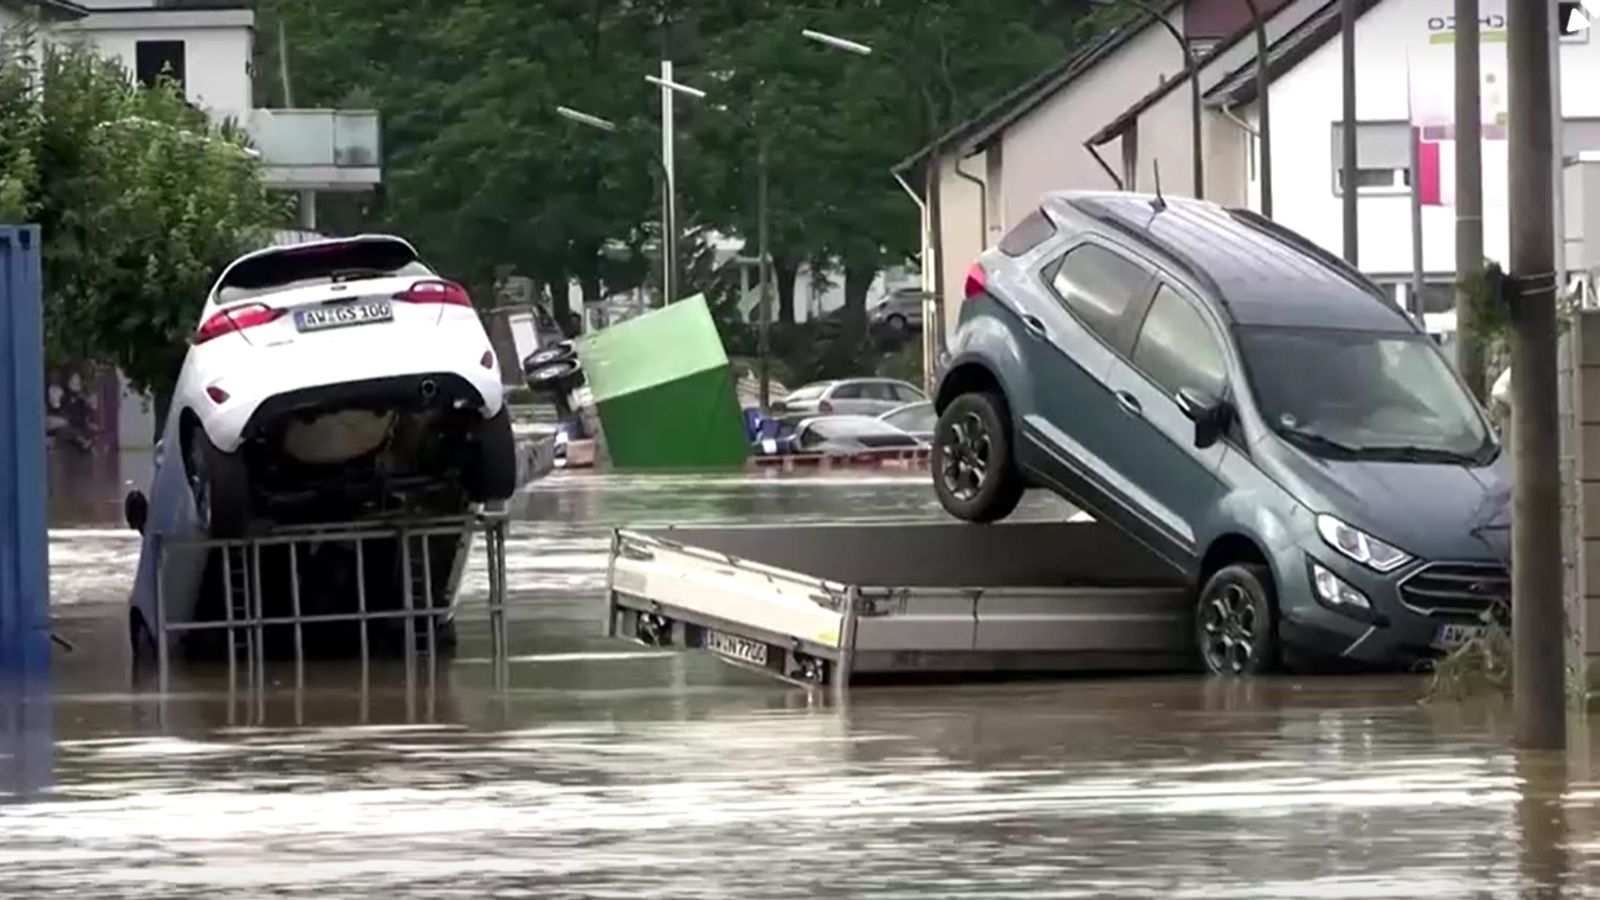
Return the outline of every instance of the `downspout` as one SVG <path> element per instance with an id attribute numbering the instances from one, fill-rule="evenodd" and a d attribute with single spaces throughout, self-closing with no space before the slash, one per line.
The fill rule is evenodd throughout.
<path id="1" fill-rule="evenodd" d="M 1096 147 L 1085 141 L 1083 146 L 1108 175 L 1116 185 L 1119 191 L 1124 190 L 1123 182 L 1120 176 L 1110 167 L 1099 153 Z"/>
<path id="2" fill-rule="evenodd" d="M 953 171 L 961 178 L 976 185 L 979 191 L 980 209 L 980 249 L 986 249 L 988 245 L 987 214 L 988 210 L 987 201 L 988 194 L 986 181 L 965 171 L 961 167 L 962 159 L 957 159 L 953 165 Z"/>
<path id="3" fill-rule="evenodd" d="M 1257 142 L 1257 150 L 1256 155 L 1260 156 L 1265 149 L 1260 143 L 1260 132 L 1236 115 L 1231 107 L 1224 105 L 1216 107 L 1225 118 L 1253 137 Z M 1261 168 L 1259 160 L 1256 167 L 1258 179 L 1262 178 L 1267 173 Z"/>

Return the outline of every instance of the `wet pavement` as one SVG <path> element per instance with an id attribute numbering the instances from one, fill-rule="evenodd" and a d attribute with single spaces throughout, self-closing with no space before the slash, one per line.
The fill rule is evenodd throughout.
<path id="1" fill-rule="evenodd" d="M 484 621 L 473 599 L 487 591 L 480 558 L 469 574 L 460 653 L 407 690 L 399 667 L 374 663 L 364 691 L 357 665 L 312 665 L 296 691 L 291 667 L 274 667 L 266 694 L 229 689 L 225 668 L 180 667 L 164 700 L 130 681 L 122 605 L 137 553 L 136 537 L 90 507 L 61 513 L 50 545 L 57 630 L 75 649 L 58 653 L 52 683 L 27 705 L 0 703 L 0 895 L 120 897 L 991 897 L 1600 897 L 1600 739 L 1574 719 L 1571 752 L 1549 757 L 1512 752 L 1502 704 L 1423 706 L 1418 678 L 1321 677 L 1235 682 L 1184 676 L 856 688 L 842 703 L 773 684 L 698 656 L 659 653 L 601 637 L 603 568 L 610 526 L 662 522 L 795 521 L 940 516 L 924 476 L 634 478 L 555 474 L 520 498 L 508 546 L 513 655 L 510 692 L 494 691 Z M 1062 504 L 1031 497 L 1022 515 L 1065 516 Z"/>

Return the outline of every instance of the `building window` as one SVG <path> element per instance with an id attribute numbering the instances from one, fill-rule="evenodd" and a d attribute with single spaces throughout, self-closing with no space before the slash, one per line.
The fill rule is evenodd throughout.
<path id="1" fill-rule="evenodd" d="M 136 60 L 135 73 L 139 84 L 146 87 L 153 87 L 160 76 L 164 75 L 174 81 L 181 89 L 186 87 L 186 72 L 185 45 L 183 41 L 164 41 L 137 41 L 135 49 Z"/>
<path id="2" fill-rule="evenodd" d="M 1357 157 L 1356 186 L 1358 194 L 1403 194 L 1409 190 L 1411 127 L 1404 121 L 1379 122 L 1358 122 L 1356 131 Z M 1332 190 L 1337 197 L 1343 194 L 1343 170 L 1342 123 L 1334 122 L 1331 126 L 1332 150 Z"/>

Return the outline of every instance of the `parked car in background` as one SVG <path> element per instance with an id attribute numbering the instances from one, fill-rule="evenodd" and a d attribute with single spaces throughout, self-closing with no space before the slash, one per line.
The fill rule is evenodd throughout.
<path id="1" fill-rule="evenodd" d="M 899 288 L 890 292 L 868 310 L 868 325 L 872 330 L 894 336 L 898 336 L 921 330 L 923 321 L 924 292 L 917 288 Z"/>
<path id="2" fill-rule="evenodd" d="M 853 378 L 813 382 L 791 391 L 783 400 L 773 404 L 774 414 L 790 421 L 817 415 L 842 414 L 874 416 L 888 412 L 902 405 L 928 399 L 921 390 L 904 381 L 879 378 Z"/>
<path id="3" fill-rule="evenodd" d="M 783 453 L 850 453 L 868 450 L 893 448 L 916 449 L 922 443 L 914 436 L 876 417 L 859 415 L 827 415 L 802 420 L 795 425 L 793 432 L 780 439 Z"/>
<path id="4" fill-rule="evenodd" d="M 923 400 L 898 407 L 879 416 L 881 420 L 917 437 L 922 443 L 931 443 L 938 416 L 931 401 Z"/>
<path id="5" fill-rule="evenodd" d="M 1434 341 L 1360 272 L 1306 239 L 1254 213 L 1193 200 L 1118 193 L 1054 193 L 970 268 L 949 367 L 940 380 L 932 467 L 939 500 L 952 515 L 978 523 L 1004 518 L 1030 485 L 1048 488 L 1139 539 L 1189 578 L 1195 589 L 1195 648 L 1211 672 L 1245 674 L 1267 671 L 1292 654 L 1378 664 L 1425 665 L 1475 634 L 1508 605 L 1509 474 L 1495 432 Z"/>

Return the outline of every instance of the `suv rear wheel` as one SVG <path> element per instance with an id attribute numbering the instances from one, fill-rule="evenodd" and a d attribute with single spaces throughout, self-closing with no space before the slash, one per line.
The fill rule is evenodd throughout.
<path id="1" fill-rule="evenodd" d="M 1207 671 L 1219 675 L 1245 676 L 1269 673 L 1279 667 L 1280 649 L 1278 640 L 1276 606 L 1270 574 L 1264 566 L 1257 564 L 1233 564 L 1220 569 L 1206 582 L 1198 597 L 1195 622 L 1199 653 Z"/>
<path id="2" fill-rule="evenodd" d="M 467 448 L 469 456 L 464 471 L 464 486 L 470 500 L 480 503 L 509 499 L 516 492 L 517 464 L 516 442 L 511 426 L 509 407 L 503 406 L 495 416 L 475 422 Z"/>
<path id="3" fill-rule="evenodd" d="M 956 518 L 975 523 L 996 522 L 1008 516 L 1020 502 L 1025 486 L 1013 462 L 1008 414 L 1004 400 L 997 393 L 979 392 L 958 396 L 946 408 L 936 424 L 932 452 L 932 468 L 936 492 L 943 507 Z"/>

